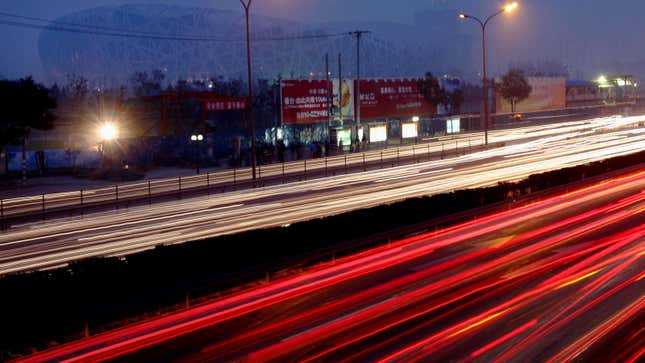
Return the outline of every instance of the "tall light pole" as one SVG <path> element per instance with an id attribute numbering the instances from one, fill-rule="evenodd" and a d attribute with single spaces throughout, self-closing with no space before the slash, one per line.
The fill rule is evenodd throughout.
<path id="1" fill-rule="evenodd" d="M 196 174 L 200 174 L 201 149 L 200 146 L 201 142 L 204 140 L 204 136 L 201 134 L 195 134 L 191 135 L 190 139 L 196 146 L 196 156 L 195 160 L 196 166 Z"/>
<path id="2" fill-rule="evenodd" d="M 482 82 L 483 92 L 484 112 L 483 110 L 484 120 L 485 144 L 488 145 L 489 112 L 489 102 L 488 98 L 489 94 L 488 89 L 487 66 L 486 53 L 486 27 L 491 20 L 502 13 L 509 13 L 516 9 L 519 5 L 516 1 L 505 6 L 497 12 L 491 15 L 484 21 L 481 20 L 477 17 L 462 13 L 458 14 L 460 19 L 471 19 L 480 24 L 482 31 Z"/>
<path id="3" fill-rule="evenodd" d="M 357 77 L 355 93 L 356 93 L 355 112 L 356 136 L 357 141 L 358 139 L 358 130 L 360 126 L 361 121 L 360 114 L 360 107 L 361 103 L 360 96 L 361 96 L 360 89 L 360 84 L 361 80 L 360 73 L 360 42 L 362 35 L 369 33 L 371 31 L 363 30 L 357 30 L 349 34 L 356 36 L 356 77 Z"/>
<path id="4" fill-rule="evenodd" d="M 252 1 L 253 0 L 240 0 L 240 2 L 244 8 L 245 12 L 246 26 L 246 40 L 247 50 L 248 94 L 247 107 L 249 118 L 251 145 L 252 178 L 256 180 L 256 154 L 255 135 L 253 111 L 253 84 L 252 80 L 251 57 L 250 37 L 249 16 L 249 11 Z"/>
<path id="5" fill-rule="evenodd" d="M 111 122 L 105 122 L 100 125 L 99 126 L 97 131 L 99 139 L 98 149 L 101 155 L 101 167 L 103 167 L 106 161 L 105 153 L 113 149 L 108 146 L 118 138 L 119 134 L 119 130 L 116 124 Z M 108 157 L 111 165 L 111 155 L 109 155 Z M 106 150 L 106 146 L 108 150 Z"/>

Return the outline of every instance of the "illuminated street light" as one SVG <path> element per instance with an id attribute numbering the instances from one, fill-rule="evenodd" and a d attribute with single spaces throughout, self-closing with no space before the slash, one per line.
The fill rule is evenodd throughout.
<path id="1" fill-rule="evenodd" d="M 118 129 L 115 123 L 109 122 L 105 122 L 99 126 L 97 131 L 99 139 L 98 144 L 98 150 L 100 154 L 101 162 L 101 167 L 104 167 L 106 162 L 106 152 L 109 156 L 110 152 L 109 151 L 111 148 L 111 143 L 118 138 Z M 109 166 L 111 168 L 111 161 Z"/>
<path id="2" fill-rule="evenodd" d="M 101 125 L 98 130 L 100 140 L 103 141 L 110 141 L 115 140 L 118 136 L 118 129 L 115 124 L 109 122 Z"/>
<path id="3" fill-rule="evenodd" d="M 601 84 L 606 84 L 608 83 L 607 79 L 604 75 L 600 75 L 597 80 L 598 83 Z"/>
<path id="4" fill-rule="evenodd" d="M 504 9 L 505 12 L 511 12 L 516 9 L 519 5 L 516 1 L 505 6 Z"/>
<path id="5" fill-rule="evenodd" d="M 477 22 L 481 26 L 482 32 L 482 60 L 483 66 L 482 73 L 483 98 L 484 106 L 483 115 L 484 119 L 484 123 L 485 145 L 488 145 L 489 112 L 488 82 L 487 76 L 486 57 L 486 27 L 491 20 L 502 13 L 509 13 L 516 9 L 519 5 L 517 1 L 506 5 L 502 9 L 488 17 L 484 22 L 477 17 L 462 13 L 457 16 L 461 19 L 471 19 Z"/>
<path id="6" fill-rule="evenodd" d="M 200 166 L 201 152 L 200 145 L 203 140 L 204 140 L 204 136 L 201 134 L 195 134 L 191 135 L 190 140 L 196 144 L 196 174 L 200 174 Z"/>

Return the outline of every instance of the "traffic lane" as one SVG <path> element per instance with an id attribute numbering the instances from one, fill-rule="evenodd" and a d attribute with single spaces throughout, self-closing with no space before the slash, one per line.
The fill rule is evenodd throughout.
<path id="1" fill-rule="evenodd" d="M 351 339 L 357 324 L 363 324 L 375 317 L 383 316 L 390 317 L 394 314 L 401 314 L 399 319 L 385 324 L 378 322 L 367 328 L 370 331 L 379 331 L 378 328 L 384 326 L 397 326 L 403 322 L 407 322 L 410 317 L 415 318 L 419 316 L 419 312 L 414 310 L 404 312 L 409 300 L 397 296 L 390 301 L 385 301 L 377 310 L 368 306 L 368 311 L 362 311 L 353 316 L 326 326 L 319 326 L 314 330 L 310 329 L 305 333 L 299 333 L 296 338 L 289 342 L 276 343 L 259 351 L 252 352 L 249 356 L 250 361 L 265 361 L 284 352 L 292 352 L 296 356 L 309 355 L 313 352 L 308 351 L 315 342 L 325 341 L 325 339 L 339 339 L 339 342 L 328 343 L 333 346 L 341 342 Z M 494 317 L 505 312 L 497 307 L 489 312 L 478 317 L 476 316 L 446 330 L 435 334 L 431 339 L 423 339 L 424 351 L 428 346 L 433 347 L 435 343 L 444 341 L 446 337 L 450 338 L 470 327 L 487 321 L 487 317 Z M 421 310 L 424 314 L 435 309 L 439 301 L 429 301 L 428 304 L 421 304 L 425 307 L 431 306 L 430 310 Z M 340 337 L 341 332 L 346 332 L 350 336 Z M 546 291 L 542 289 L 538 292 L 542 295 Z M 288 354 L 287 359 L 291 359 L 294 357 Z M 532 290 L 526 294 L 536 294 Z M 419 348 L 416 345 L 411 348 L 415 350 Z M 343 331 L 343 329 L 351 329 L 351 331 Z M 410 354 L 406 351 L 402 356 Z M 548 288 L 558 288 L 552 285 Z M 485 286 L 486 290 L 492 286 Z M 493 306 L 498 306 L 496 302 Z M 515 296 L 515 290 L 512 295 Z M 460 298 L 468 298 L 464 296 Z M 382 350 L 379 354 L 383 354 Z"/>
<path id="2" fill-rule="evenodd" d="M 201 187 L 238 180 L 248 180 L 252 177 L 250 168 L 217 172 L 162 180 L 153 180 L 149 182 L 128 183 L 96 189 L 48 194 L 45 199 L 48 206 L 56 206 L 60 207 L 79 204 L 79 201 L 92 202 L 108 201 L 120 194 L 124 197 L 145 196 L 154 193 L 160 193 L 174 191 L 181 188 L 182 183 L 185 187 Z M 553 126 L 529 126 L 510 130 L 491 130 L 490 135 L 492 141 L 499 136 L 499 142 L 519 142 L 556 134 L 572 134 L 597 129 L 610 130 L 618 126 L 636 125 L 642 120 L 642 116 L 619 118 L 611 117 L 571 122 L 560 123 Z M 399 158 L 401 152 L 407 157 L 414 155 L 416 149 L 420 153 L 435 153 L 450 147 L 454 141 L 456 148 L 461 140 L 462 145 L 475 146 L 481 145 L 481 138 L 470 134 L 459 134 L 436 138 L 437 143 L 431 143 L 424 145 L 404 145 L 395 149 L 369 151 L 360 155 L 350 154 L 326 158 L 323 165 L 323 160 L 310 159 L 310 163 L 317 164 L 319 169 L 327 168 L 328 160 L 335 167 L 340 167 L 348 162 L 360 164 L 362 158 L 375 162 L 380 158 L 382 163 L 383 158 Z M 36 196 L 4 199 L 5 213 L 16 213 L 31 210 L 40 210 L 42 202 L 41 195 Z M 264 167 L 265 173 L 276 176 L 285 171 L 298 173 L 304 170 L 301 162 L 293 162 L 280 165 L 268 165 Z M 262 173 L 261 165 L 258 171 Z"/>
<path id="3" fill-rule="evenodd" d="M 443 233 L 453 233 L 462 239 L 452 238 L 450 242 L 457 243 L 469 237 L 462 232 L 463 228 L 470 229 L 481 223 L 493 223 L 497 220 L 506 221 L 511 225 L 513 221 L 508 221 L 509 216 L 514 216 L 522 212 L 530 214 L 524 216 L 524 221 L 536 219 L 535 209 L 542 210 L 544 216 L 555 212 L 554 208 L 542 208 L 549 205 L 561 203 L 569 208 L 575 207 L 573 200 L 583 198 L 586 203 L 593 202 L 600 196 L 623 191 L 619 186 L 626 186 L 636 190 L 643 185 L 633 182 L 643 173 L 635 173 L 628 176 L 618 177 L 596 185 L 563 195 L 550 198 L 544 201 L 525 206 L 512 211 L 500 213 L 442 231 L 404 240 L 390 248 L 383 248 L 357 256 L 355 260 L 349 257 L 337 267 L 328 267 L 318 272 L 314 271 L 304 275 L 277 282 L 262 288 L 244 293 L 238 296 L 194 309 L 197 317 L 224 311 L 231 310 L 226 316 L 237 316 L 238 307 L 243 307 L 244 311 L 255 311 L 258 307 L 270 305 L 270 301 L 277 301 L 270 297 L 277 293 L 280 299 L 286 299 L 308 291 L 313 291 L 321 283 L 328 284 L 334 281 L 342 281 L 343 279 L 329 280 L 345 270 L 346 278 L 356 277 L 356 272 L 346 268 L 362 269 L 362 274 L 374 273 L 379 267 L 370 261 L 378 261 L 381 267 L 385 264 L 392 264 L 392 255 L 399 254 L 406 255 L 413 258 L 436 248 L 437 244 L 429 246 L 425 251 L 422 246 L 416 246 L 412 244 L 430 236 L 437 237 Z M 138 326 L 125 332 L 129 334 L 146 334 L 157 329 L 160 323 L 169 324 L 173 320 L 186 323 L 190 316 L 195 316 L 192 311 L 171 316 Z M 86 347 L 93 341 L 103 342 L 107 339 L 127 339 L 122 336 L 122 332 L 116 332 L 86 340 L 79 344 Z M 443 241 L 438 246 L 450 244 Z M 75 345 L 67 348 L 73 350 Z M 548 233 L 547 229 L 541 233 Z M 410 251 L 411 247 L 417 250 Z M 180 320 L 174 319 L 176 315 Z"/>
<path id="4" fill-rule="evenodd" d="M 456 178 L 455 182 L 442 182 L 441 178 L 423 183 L 422 180 L 403 180 L 367 194 L 356 195 L 347 188 L 342 188 L 347 192 L 343 195 L 338 195 L 336 200 L 327 201 L 321 204 L 320 199 L 311 199 L 308 203 L 282 204 L 283 209 L 264 208 L 267 212 L 263 216 L 260 209 L 253 207 L 249 209 L 241 208 L 231 211 L 234 215 L 217 220 L 218 215 L 171 222 L 156 229 L 149 226 L 151 221 L 143 220 L 143 229 L 152 231 L 155 233 L 103 245 L 89 242 L 112 238 L 119 235 L 130 237 L 133 233 L 116 232 L 112 233 L 103 231 L 103 234 L 89 235 L 81 240 L 75 239 L 58 241 L 57 251 L 49 250 L 55 254 L 49 262 L 49 266 L 60 264 L 66 260 L 99 255 L 117 255 L 134 252 L 154 247 L 160 243 L 168 244 L 204 238 L 217 233 L 229 233 L 246 230 L 251 226 L 257 227 L 258 221 L 263 221 L 268 226 L 281 222 L 289 223 L 318 216 L 322 213 L 339 213 L 339 211 L 350 210 L 352 205 L 360 204 L 366 206 L 376 205 L 394 198 L 400 199 L 423 192 L 430 194 L 444 190 L 467 186 L 474 187 L 490 184 L 486 178 L 476 178 L 472 172 L 466 172 L 467 179 Z M 46 260 L 47 251 L 37 247 L 42 258 L 35 256 L 35 265 L 22 261 L 20 266 L 5 264 L 4 271 L 28 268 L 32 266 L 48 267 L 41 264 Z M 508 177 L 507 173 L 518 167 L 517 161 L 499 163 L 499 167 L 506 166 L 506 169 L 495 170 L 498 176 Z M 239 218 L 246 211 L 254 212 L 246 215 L 255 220 L 248 223 Z M 481 167 L 481 172 L 492 170 L 490 166 Z M 122 229 L 122 224 L 111 224 L 113 228 Z M 231 221 L 237 229 L 233 229 L 226 221 Z M 59 236 L 48 234 L 45 239 Z M 99 227 L 99 231 L 106 229 L 108 225 Z M 72 255 L 64 254 L 71 250 Z M 323 200 L 331 198 L 323 196 Z M 580 157 L 569 155 L 565 157 Z M 45 242 L 42 237 L 39 242 Z M 193 235 L 188 234 L 192 229 Z"/>
<path id="5" fill-rule="evenodd" d="M 190 341 L 189 339 L 188 346 L 190 346 L 196 342 L 194 340 Z M 205 357 L 202 356 L 199 356 L 195 359 L 200 360 L 201 360 Z M 249 325 L 247 324 L 241 324 L 241 327 L 249 327 Z M 212 357 L 212 356 L 208 358 L 216 359 L 220 359 L 222 357 Z M 223 331 L 232 331 L 229 329 L 223 329 Z M 341 342 L 346 341 L 346 340 L 341 339 Z M 212 336 L 210 334 L 206 334 L 210 337 Z M 247 346 L 248 345 L 243 344 L 243 346 Z M 175 343 L 173 343 L 173 346 L 175 346 Z M 542 276 L 543 275 L 539 276 L 542 277 Z"/>
<path id="6" fill-rule="evenodd" d="M 483 361 L 545 361 L 548 357 L 555 362 L 571 360 L 571 353 L 586 349 L 586 344 L 595 342 L 585 337 L 592 337 L 599 332 L 605 333 L 604 322 L 616 318 L 630 318 L 635 307 L 642 309 L 642 290 L 644 286 L 637 279 L 643 267 L 642 259 L 637 263 L 628 257 L 612 265 L 608 266 L 604 272 L 589 276 L 590 272 L 573 275 L 570 281 L 565 281 L 562 285 L 570 283 L 569 287 L 561 288 L 557 285 L 554 293 L 535 300 L 518 310 L 512 306 L 502 305 L 479 314 L 473 319 L 450 330 L 429 337 L 423 334 L 415 339 L 411 339 L 395 349 L 384 361 L 396 361 L 400 359 L 407 361 L 441 361 L 447 358 L 454 359 L 477 359 Z M 471 330 L 474 335 L 470 336 L 466 335 Z M 524 326 L 530 322 L 532 326 Z M 480 329 L 489 325 L 487 329 Z M 593 288 L 587 289 L 594 284 Z"/>
<path id="7" fill-rule="evenodd" d="M 642 309 L 635 314 L 631 318 L 621 321 L 621 328 L 609 331 L 604 335 L 598 339 L 597 343 L 589 347 L 578 355 L 579 361 L 616 362 L 628 362 L 633 363 L 642 361 L 645 356 L 645 327 L 642 325 L 645 320 L 645 309 Z M 606 349 L 606 347 L 612 347 L 613 349 Z"/>
<path id="8" fill-rule="evenodd" d="M 281 196 L 286 193 L 285 197 L 298 196 L 298 193 L 305 193 L 334 191 L 332 187 L 347 183 L 351 186 L 360 187 L 365 183 L 369 182 L 372 178 L 380 181 L 384 180 L 378 175 L 391 175 L 391 171 L 380 171 L 382 172 L 364 173 L 360 173 L 355 176 L 333 179 L 340 181 L 335 184 L 330 185 L 329 181 L 316 182 L 293 184 L 293 188 L 289 187 L 283 188 L 270 188 L 264 193 L 255 192 L 251 193 L 233 193 L 229 195 L 218 196 L 217 200 L 228 200 L 229 203 L 244 202 L 248 204 L 260 203 L 264 200 L 277 199 L 276 194 Z M 492 151 L 485 153 L 480 153 L 476 156 L 469 156 L 447 161 L 441 161 L 425 164 L 429 167 L 435 166 L 439 168 L 441 164 L 452 168 L 439 169 L 439 170 L 448 172 L 454 169 L 462 168 L 470 166 L 475 166 L 481 172 L 494 169 L 503 165 L 509 167 L 521 165 L 527 161 L 519 160 L 507 162 L 500 164 L 499 157 L 516 156 L 514 148 L 509 150 L 500 152 Z M 417 175 L 417 167 L 416 166 L 398 169 L 396 175 L 402 174 L 411 177 L 417 177 L 422 175 Z M 577 154 L 577 150 L 560 150 L 558 156 Z M 486 166 L 481 167 L 473 164 L 489 159 L 491 165 L 487 169 Z M 172 205 L 180 209 L 188 203 L 179 202 Z M 605 144 L 601 147 L 615 146 L 616 142 L 612 144 Z M 297 190 L 299 185 L 301 189 L 304 184 L 307 190 Z M 132 211 L 144 210 L 147 208 L 140 207 Z M 553 145 L 549 148 L 561 147 L 564 145 Z M 237 196 L 245 199 L 231 199 Z M 542 156 L 541 161 L 549 157 L 547 156 Z M 531 161 L 537 161 L 541 159 L 532 158 Z M 92 221 L 86 219 L 85 223 L 92 223 Z M 13 228 L 12 232 L 20 232 Z M 119 213 L 114 218 L 119 219 Z M 567 145 L 572 141 L 566 140 Z M 209 201 L 211 207 L 213 201 Z M 423 174 L 422 170 L 418 174 Z"/>
<path id="9" fill-rule="evenodd" d="M 460 179 L 456 177 L 454 181 L 447 183 L 439 180 L 440 184 L 426 180 L 425 184 L 421 179 L 401 180 L 407 187 L 402 186 L 389 180 L 389 187 L 370 191 L 360 194 L 350 192 L 349 187 L 344 189 L 349 194 L 324 197 L 332 200 L 321 205 L 315 200 L 295 206 L 286 206 L 278 215 L 272 210 L 263 215 L 259 211 L 250 217 L 255 221 L 243 222 L 236 218 L 231 218 L 235 223 L 224 226 L 220 223 L 216 228 L 200 229 L 198 223 L 208 223 L 216 219 L 217 215 L 200 219 L 188 219 L 171 223 L 172 230 L 167 230 L 165 225 L 159 227 L 165 232 L 149 234 L 136 239 L 121 240 L 116 243 L 107 243 L 103 246 L 79 243 L 83 241 L 59 241 L 60 244 L 84 250 L 65 255 L 69 249 L 59 245 L 54 259 L 45 266 L 40 261 L 46 261 L 45 256 L 31 264 L 21 261 L 20 266 L 6 265 L 3 271 L 8 272 L 29 268 L 41 268 L 58 265 L 66 260 L 102 255 L 120 255 L 145 250 L 161 243 L 170 244 L 205 238 L 224 233 L 232 233 L 257 228 L 260 221 L 264 222 L 263 226 L 273 226 L 326 215 L 335 214 L 354 209 L 358 205 L 365 207 L 395 200 L 400 200 L 413 195 L 429 194 L 461 188 L 490 185 L 490 177 L 487 173 L 494 173 L 495 178 L 507 179 L 517 177 L 517 173 L 527 174 L 535 170 L 535 165 L 521 165 L 531 160 L 540 164 L 542 168 L 559 163 L 576 163 L 586 156 L 571 152 L 563 156 L 560 152 L 558 159 L 547 159 L 543 156 L 528 156 L 523 160 L 509 160 L 505 162 L 493 163 L 477 169 L 482 177 L 476 178 L 476 174 L 469 173 L 468 178 Z M 617 148 L 615 152 L 627 152 L 631 146 L 619 140 L 613 140 L 608 144 Z M 96 221 L 95 224 L 103 222 L 98 229 L 103 229 L 110 225 L 107 221 Z M 614 150 L 604 147 L 603 152 L 614 152 Z M 596 153 L 599 149 L 595 146 L 591 153 Z M 358 175 L 359 180 L 364 180 L 365 175 Z M 38 233 L 36 229 L 26 233 Z M 148 226 L 149 222 L 143 221 L 144 225 Z M 55 231 L 63 226 L 55 226 Z M 51 238 L 51 233 L 43 238 Z M 99 236 L 91 235 L 87 239 Z M 85 220 L 83 224 L 92 223 Z M 502 169 L 496 170 L 495 165 Z"/>
<path id="10" fill-rule="evenodd" d="M 215 334 L 216 335 L 218 330 L 227 332 L 236 330 L 233 328 L 227 328 L 225 327 L 220 330 L 216 328 L 212 331 L 210 331 L 203 336 L 208 340 L 212 338 Z M 285 312 L 280 315 L 292 316 L 299 313 L 298 311 L 294 311 L 293 308 L 294 305 L 290 302 L 288 311 Z M 338 291 L 332 291 L 327 293 L 327 297 L 332 297 L 335 299 L 340 298 L 344 295 Z M 238 324 L 238 328 L 243 327 L 250 327 L 254 325 L 249 321 L 244 321 Z M 195 346 L 195 338 L 186 338 L 186 346 Z M 385 275 L 384 280 L 376 284 L 382 284 L 391 279 L 393 277 L 390 275 Z M 306 306 L 310 306 L 311 302 L 311 297 L 302 303 L 306 305 L 302 308 L 306 310 Z M 269 322 L 266 316 L 262 315 L 264 316 L 259 321 L 263 324 L 268 324 Z M 275 333 L 275 332 L 271 335 L 272 339 L 276 339 L 275 334 L 280 334 L 279 332 Z M 350 293 L 355 290 L 353 288 L 349 287 L 347 292 Z M 324 318 L 329 319 L 334 319 L 326 315 L 325 314 Z M 141 356 L 137 355 L 139 357 L 145 357 L 149 352 Z M 198 360 L 205 357 L 198 355 Z M 210 349 L 207 349 L 207 351 L 211 351 L 215 350 L 211 347 Z M 173 342 L 172 345 L 174 347 L 177 342 Z M 233 346 L 229 343 L 228 347 L 230 348 Z M 232 357 L 223 358 L 227 360 Z M 424 261 L 419 261 L 419 263 L 424 263 Z M 169 353 L 164 351 L 164 355 Z M 209 359 L 216 358 L 211 356 Z M 547 275 L 541 275 L 542 278 Z M 223 357 L 217 357 L 218 360 Z M 339 333 L 335 330 L 335 334 Z M 156 351 L 160 348 L 156 348 L 155 351 Z M 371 278 L 374 276 L 370 276 Z M 323 304 L 326 302 L 322 302 Z"/>
<path id="11" fill-rule="evenodd" d="M 309 201 L 315 208 L 315 203 L 321 200 L 320 198 L 315 198 L 316 194 L 323 194 L 334 191 L 333 188 L 321 188 L 307 191 L 310 199 Z M 415 170 L 407 174 L 411 177 L 415 176 L 419 177 L 425 174 L 433 173 L 439 171 L 446 171 L 446 169 L 439 169 L 437 170 L 420 170 L 422 171 Z M 512 163 L 500 163 L 495 164 L 499 167 L 504 166 L 509 167 L 514 166 L 518 166 L 518 162 Z M 384 188 L 395 189 L 403 185 L 390 182 L 389 186 L 383 186 Z M 144 218 L 140 218 L 138 219 L 148 223 L 153 221 L 157 218 L 151 218 L 147 216 Z M 478 168 L 479 173 L 494 169 L 493 167 L 484 168 Z M 293 195 L 295 199 L 296 203 L 298 203 L 298 197 L 303 196 L 305 192 L 301 192 L 301 195 L 295 194 Z M 181 217 L 181 215 L 175 215 L 171 213 L 166 219 L 175 219 L 175 217 Z M 100 225 L 102 226 L 97 227 L 98 230 L 109 228 L 111 226 Z M 111 227 L 123 228 L 124 224 L 117 224 Z M 249 201 L 252 203 L 259 203 L 264 200 L 255 200 Z M 46 237 L 51 238 L 58 237 L 56 234 L 52 234 Z M 390 180 L 392 179 L 379 179 L 379 183 Z M 242 212 L 239 214 L 244 214 L 244 208 L 236 209 Z M 359 183 L 352 186 L 361 188 L 359 187 L 363 186 Z M 79 234 L 84 230 L 76 230 L 75 233 Z M 218 208 L 209 207 L 209 211 L 213 209 L 217 210 Z M 129 220 L 126 224 L 133 224 L 133 222 Z M 405 174 L 402 176 L 398 176 L 395 178 L 403 178 Z M 466 172 L 464 175 L 470 174 L 472 172 Z M 92 223 L 91 221 L 83 223 L 86 224 Z M 217 219 L 217 214 L 212 217 Z M 461 167 L 465 167 L 465 165 L 460 165 Z M 283 204 L 288 207 L 287 203 Z M 188 213 L 191 214 L 198 214 L 196 213 Z M 314 199 L 311 198 L 313 194 Z M 379 191 L 377 189 L 373 191 Z M 236 211 L 230 211 L 233 213 Z M 38 242 L 44 242 L 43 240 Z"/>
<path id="12" fill-rule="evenodd" d="M 228 184 L 252 179 L 252 168 L 239 168 L 241 169 L 219 171 L 194 175 L 130 183 L 123 183 L 88 189 L 49 193 L 45 195 L 47 204 L 59 206 L 77 205 L 81 199 L 87 203 L 112 200 L 116 198 L 116 193 L 121 197 L 147 196 L 151 194 L 169 192 L 184 189 Z M 422 145 L 412 144 L 402 145 L 396 148 L 366 151 L 359 154 L 354 153 L 337 155 L 324 158 L 302 160 L 277 164 L 258 165 L 257 170 L 261 177 L 280 176 L 284 173 L 291 174 L 310 172 L 318 172 L 327 168 L 339 168 L 347 166 L 354 168 L 358 164 L 362 164 L 364 160 L 374 162 L 381 159 L 385 162 L 389 162 L 399 155 L 413 154 L 412 149 L 418 150 L 422 149 L 431 152 L 438 152 L 442 146 L 428 143 Z M 34 194 L 20 197 L 4 198 L 3 203 L 7 214 L 15 214 L 40 209 L 42 202 L 42 194 Z M 445 142 L 458 142 L 463 139 L 465 143 L 474 146 L 482 144 L 481 138 L 467 134 L 457 134 L 446 138 Z"/>
<path id="13" fill-rule="evenodd" d="M 82 201 L 90 203 L 118 199 L 118 195 L 133 197 L 173 191 L 186 187 L 203 187 L 211 184 L 211 179 L 214 185 L 223 181 L 251 179 L 251 170 L 247 168 L 233 171 L 227 171 L 162 180 L 156 180 L 145 183 L 133 183 L 75 192 L 52 193 L 46 196 L 48 206 L 63 206 L 74 205 Z M 559 127 L 527 127 L 509 132 L 507 130 L 497 131 L 501 140 L 519 142 L 556 134 L 564 134 L 568 135 L 600 128 L 609 129 L 616 119 L 612 118 L 605 118 L 578 122 L 559 124 Z M 380 157 L 382 163 L 384 158 L 398 159 L 401 155 L 405 157 L 413 156 L 419 147 L 415 145 L 406 145 L 395 149 L 387 149 L 383 151 L 372 151 L 358 155 L 352 153 L 324 159 L 324 169 L 328 168 L 328 161 L 333 168 L 355 163 L 360 164 L 362 159 L 375 162 Z M 40 210 L 42 202 L 40 195 L 31 197 L 7 199 L 3 201 L 6 213 L 22 213 L 29 210 Z M 437 139 L 442 142 L 434 145 L 429 144 L 422 146 L 420 152 L 434 153 L 445 150 L 445 142 L 454 142 L 457 149 L 460 142 L 463 138 L 462 145 L 474 146 L 481 145 L 479 138 L 473 138 L 469 135 L 459 134 Z M 265 175 L 271 175 L 276 176 L 285 172 L 307 172 L 301 162 L 293 162 L 280 165 L 269 165 L 264 167 Z M 622 124 L 638 123 L 639 117 L 633 118 L 623 118 Z M 323 170 L 323 160 L 310 160 L 314 164 L 318 164 L 318 169 Z M 495 138 L 495 132 L 491 132 L 491 138 Z M 531 137 L 523 136 L 532 133 Z M 262 173 L 261 165 L 258 172 Z"/>
<path id="14" fill-rule="evenodd" d="M 42 257 L 39 261 L 45 261 L 48 253 L 58 253 L 54 257 L 60 256 L 66 251 L 72 251 L 75 255 L 67 258 L 79 258 L 93 255 L 82 251 L 75 252 L 81 242 L 85 249 L 94 248 L 92 254 L 109 252 L 114 250 L 118 252 L 121 244 L 121 251 L 128 251 L 124 248 L 133 248 L 129 251 L 135 251 L 141 247 L 133 246 L 133 241 L 141 245 L 145 242 L 144 248 L 149 248 L 158 244 L 161 239 L 170 244 L 173 240 L 185 240 L 186 225 L 199 233 L 203 232 L 203 228 L 210 227 L 208 234 L 213 232 L 214 225 L 223 226 L 219 229 L 225 232 L 227 220 L 233 223 L 240 223 L 241 217 L 246 215 L 257 219 L 257 215 L 263 209 L 268 211 L 265 217 L 268 223 L 274 222 L 272 218 L 285 219 L 284 209 L 300 207 L 291 212 L 295 218 L 302 218 L 304 214 L 300 211 L 303 206 L 309 206 L 308 211 L 312 217 L 320 213 L 321 207 L 325 207 L 329 211 L 336 211 L 339 206 L 333 202 L 323 202 L 328 197 L 323 197 L 316 199 L 310 198 L 307 205 L 304 201 L 297 201 L 290 203 L 282 203 L 283 210 L 278 209 L 274 210 L 274 205 L 266 205 L 259 207 L 238 208 L 225 211 L 234 215 L 222 217 L 217 214 L 205 217 L 196 217 L 184 222 L 172 222 L 165 224 L 148 226 L 152 220 L 148 219 L 143 220 L 146 224 L 133 232 L 127 230 L 121 231 L 125 226 L 121 224 L 113 224 L 109 231 L 104 231 L 108 227 L 99 227 L 101 234 L 86 236 L 81 239 L 70 238 L 67 244 L 60 240 L 55 242 L 59 246 L 43 251 L 43 247 L 47 247 L 46 240 L 40 239 L 38 244 L 32 248 L 36 251 L 26 254 L 18 255 L 17 259 L 29 257 L 33 259 Z M 372 195 L 364 196 L 353 196 L 350 190 L 341 198 L 341 204 L 353 199 L 362 199 L 364 203 L 372 203 L 379 204 L 379 199 Z M 413 186 L 409 194 L 417 193 L 420 188 L 432 191 L 439 187 L 444 187 L 445 183 L 426 187 L 422 184 Z M 395 188 L 400 188 L 404 185 L 394 184 L 380 189 L 385 191 Z M 50 263 L 58 264 L 65 261 L 52 258 Z M 120 242 L 116 245 L 107 243 L 114 239 Z M 120 241 L 120 236 L 128 236 L 126 240 Z M 471 181 L 475 181 L 472 174 L 468 173 Z M 52 235 L 45 238 L 57 238 L 60 236 Z M 133 224 L 132 220 L 125 223 L 127 225 Z M 154 233 L 151 235 L 144 234 L 149 231 Z M 12 257 L 8 253 L 5 259 Z M 15 251 L 22 252 L 18 247 Z M 20 267 L 13 265 L 14 269 Z M 117 232 L 112 232 L 115 228 Z"/>

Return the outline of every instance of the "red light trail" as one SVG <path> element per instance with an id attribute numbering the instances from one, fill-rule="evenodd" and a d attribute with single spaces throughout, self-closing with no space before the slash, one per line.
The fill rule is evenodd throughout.
<path id="1" fill-rule="evenodd" d="M 638 343 L 644 341 L 644 329 L 624 329 L 645 318 L 645 215 L 645 171 L 640 171 L 452 227 L 404 239 L 394 243 L 313 268 L 306 272 L 179 312 L 51 349 L 26 358 L 35 361 L 101 361 L 122 357 L 140 360 L 160 358 L 167 354 L 189 361 L 351 361 L 412 362 L 456 360 L 497 362 L 544 360 L 559 362 L 583 357 L 601 344 L 614 344 L 621 352 L 608 360 L 637 361 L 645 352 Z"/>

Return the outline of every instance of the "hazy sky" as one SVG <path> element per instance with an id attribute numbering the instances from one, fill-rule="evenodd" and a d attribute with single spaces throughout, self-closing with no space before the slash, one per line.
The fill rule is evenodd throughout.
<path id="1" fill-rule="evenodd" d="M 609 64 L 645 60 L 645 49 L 641 41 L 645 32 L 645 23 L 642 18 L 645 13 L 645 0 L 525 0 L 516 14 L 501 21 L 497 20 L 491 27 L 491 61 L 493 70 L 502 68 L 512 61 L 521 61 L 528 57 L 547 59 L 559 59 L 575 68 L 584 67 L 601 71 Z M 383 20 L 412 24 L 412 17 L 415 12 L 437 8 L 461 9 L 477 15 L 486 15 L 502 5 L 503 1 L 467 0 L 254 0 L 252 10 L 260 14 L 302 21 L 322 22 L 340 20 L 346 21 Z M 241 12 L 241 6 L 237 0 L 1 0 L 0 11 L 53 19 L 77 11 L 99 6 L 138 3 L 161 3 L 235 10 Z M 42 72 L 37 48 L 38 30 L 26 29 L 0 25 L 0 45 L 3 50 L 0 54 L 0 75 L 11 78 L 32 74 L 38 79 Z M 441 34 L 428 34 L 429 37 L 441 37 Z M 478 31 L 473 23 L 473 34 Z"/>

